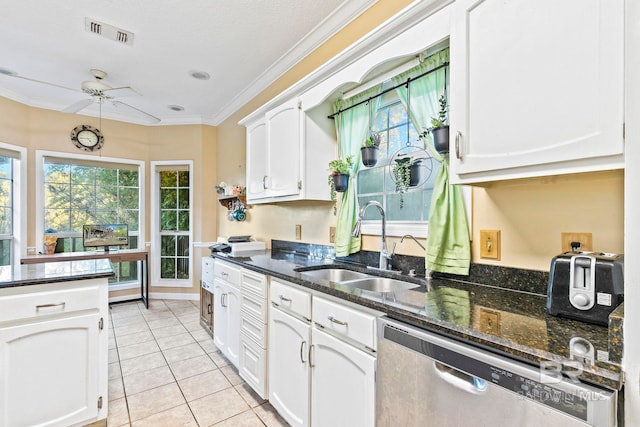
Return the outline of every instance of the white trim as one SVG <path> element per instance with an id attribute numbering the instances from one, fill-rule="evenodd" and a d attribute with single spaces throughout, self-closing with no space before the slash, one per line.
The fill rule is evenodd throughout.
<path id="1" fill-rule="evenodd" d="M 160 199 L 159 190 L 159 181 L 157 168 L 160 166 L 188 166 L 189 170 L 189 181 L 190 185 L 189 192 L 189 231 L 188 233 L 190 245 L 193 241 L 194 212 L 193 214 L 194 192 L 193 188 L 194 180 L 194 171 L 193 160 L 172 160 L 168 161 L 150 161 L 151 183 L 151 229 L 153 230 L 151 234 L 151 253 L 153 262 L 151 262 L 151 282 L 158 287 L 178 287 L 189 288 L 193 286 L 193 278 L 195 277 L 194 266 L 193 251 L 189 251 L 189 279 L 160 279 L 160 255 L 161 251 L 160 242 L 160 232 L 159 203 Z"/>
<path id="2" fill-rule="evenodd" d="M 132 289 L 136 289 L 140 290 L 141 286 L 140 282 L 126 282 L 125 283 L 113 284 L 109 284 L 107 289 L 111 292 L 112 291 L 119 291 Z"/>
<path id="3" fill-rule="evenodd" d="M 150 295 L 150 299 L 171 300 L 171 299 L 180 300 L 193 300 L 195 301 L 200 299 L 200 295 L 198 291 L 198 293 L 171 293 L 152 292 Z"/>
<path id="4" fill-rule="evenodd" d="M 395 236 L 400 237 L 409 234 L 417 238 L 427 238 L 428 224 L 426 221 L 422 222 L 400 221 L 387 221 L 386 226 L 386 236 Z M 361 233 L 367 235 L 381 235 L 381 220 L 370 220 L 368 221 L 363 221 L 361 227 Z"/>
<path id="5" fill-rule="evenodd" d="M 12 243 L 12 265 L 20 265 L 20 258 L 26 255 L 27 247 L 27 169 L 28 160 L 26 148 L 2 142 L 0 142 L 0 148 L 12 151 L 18 153 L 18 157 L 12 168 L 13 180 L 13 185 L 12 192 L 13 196 L 12 207 L 13 212 L 12 225 L 12 232 L 13 236 Z M 16 164 L 18 170 L 16 171 Z"/>
<path id="6" fill-rule="evenodd" d="M 89 160 L 98 163 L 102 163 L 100 162 L 132 165 L 136 165 L 138 169 L 139 201 L 139 212 L 138 249 L 142 249 L 141 242 L 145 241 L 145 161 L 138 160 L 71 153 L 40 150 L 36 150 L 35 169 L 36 184 L 35 187 L 35 206 L 36 210 L 35 221 L 35 242 L 42 242 L 44 235 L 44 219 L 43 215 L 44 209 L 44 178 L 43 173 L 45 157 L 54 157 L 62 159 L 74 159 Z"/>

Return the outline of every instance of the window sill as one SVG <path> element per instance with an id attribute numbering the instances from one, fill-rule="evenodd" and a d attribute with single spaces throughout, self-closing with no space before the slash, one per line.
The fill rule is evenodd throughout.
<path id="1" fill-rule="evenodd" d="M 428 222 L 396 221 L 387 221 L 386 226 L 386 236 L 396 236 L 400 237 L 409 234 L 417 238 L 427 238 Z M 362 221 L 361 234 L 372 235 L 381 235 L 381 221 Z"/>

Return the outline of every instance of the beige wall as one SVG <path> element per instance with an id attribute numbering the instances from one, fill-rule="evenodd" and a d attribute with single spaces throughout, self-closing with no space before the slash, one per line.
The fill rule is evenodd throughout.
<path id="1" fill-rule="evenodd" d="M 560 233 L 564 231 L 592 232 L 594 249 L 613 252 L 623 252 L 623 173 L 618 171 L 496 183 L 473 189 L 473 229 L 472 261 L 481 263 L 542 270 L 548 270 L 551 257 L 560 252 Z M 321 65 L 411 2 L 409 1 L 380 0 L 376 5 L 308 57 L 219 126 L 218 181 L 244 184 L 245 144 L 244 128 L 236 123 L 241 119 Z M 329 244 L 329 227 L 336 224 L 329 202 L 290 202 L 270 205 L 253 205 L 245 223 L 230 222 L 225 218 L 226 210 L 218 206 L 218 235 L 250 234 L 269 243 L 270 239 L 295 240 L 295 224 L 302 225 L 302 242 Z M 478 235 L 480 229 L 500 229 L 502 238 L 502 256 L 500 261 L 479 259 Z M 421 256 L 422 252 L 414 242 L 406 241 L 397 248 L 397 253 Z M 379 250 L 379 236 L 364 236 L 362 248 L 375 251 Z"/>
<path id="2" fill-rule="evenodd" d="M 71 142 L 69 135 L 74 127 L 81 124 L 89 124 L 100 128 L 105 138 L 105 145 L 100 151 L 89 155 L 139 160 L 146 161 L 146 219 L 145 239 L 150 240 L 149 202 L 150 198 L 150 160 L 194 160 L 194 180 L 192 187 L 194 194 L 194 241 L 215 241 L 216 231 L 215 185 L 216 177 L 217 132 L 215 127 L 198 125 L 172 126 L 144 126 L 103 119 L 101 125 L 98 118 L 62 113 L 55 111 L 28 107 L 5 98 L 0 98 L 0 141 L 24 147 L 28 150 L 28 202 L 27 246 L 40 247 L 41 242 L 35 242 L 35 151 L 40 150 L 75 153 L 81 153 Z M 192 288 L 176 288 L 152 287 L 151 292 L 199 293 L 200 256 L 207 255 L 207 250 L 195 249 L 193 283 Z"/>

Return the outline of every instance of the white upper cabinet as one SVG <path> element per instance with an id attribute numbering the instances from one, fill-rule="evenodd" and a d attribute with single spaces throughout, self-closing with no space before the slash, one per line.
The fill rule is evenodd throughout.
<path id="1" fill-rule="evenodd" d="M 247 199 L 252 200 L 266 196 L 268 172 L 267 169 L 267 160 L 266 126 L 264 117 L 260 117 L 256 121 L 246 125 L 246 158 L 247 162 L 246 169 L 246 183 Z"/>
<path id="2" fill-rule="evenodd" d="M 451 38 L 451 182 L 466 183 L 619 168 L 623 167 L 623 108 L 624 0 L 539 0 L 527 2 L 508 0 L 457 0 L 454 5 L 454 21 Z"/>

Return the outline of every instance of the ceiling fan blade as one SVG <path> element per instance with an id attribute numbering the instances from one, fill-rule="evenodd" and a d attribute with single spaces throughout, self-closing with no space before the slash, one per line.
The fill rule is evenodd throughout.
<path id="1" fill-rule="evenodd" d="M 71 88 L 53 83 L 39 80 L 19 75 L 19 74 L 8 72 L 2 72 L 0 74 L 25 80 L 38 83 L 47 85 L 64 89 L 76 92 L 80 92 L 79 91 L 78 89 Z"/>
<path id="2" fill-rule="evenodd" d="M 140 94 L 130 87 L 119 87 L 117 88 L 104 89 L 102 92 L 110 98 L 128 97 L 133 96 L 139 96 Z"/>
<path id="3" fill-rule="evenodd" d="M 124 103 L 120 101 L 111 101 L 114 106 L 118 107 L 122 106 L 141 117 L 145 118 L 147 120 L 151 123 L 157 123 L 161 121 L 159 118 L 139 109 L 128 104 Z"/>
<path id="4" fill-rule="evenodd" d="M 62 112 L 67 113 L 75 113 L 85 108 L 94 102 L 92 98 L 88 98 L 77 102 L 69 106 L 62 110 Z"/>

